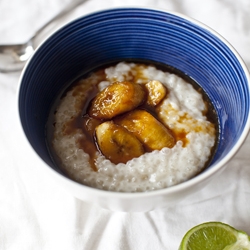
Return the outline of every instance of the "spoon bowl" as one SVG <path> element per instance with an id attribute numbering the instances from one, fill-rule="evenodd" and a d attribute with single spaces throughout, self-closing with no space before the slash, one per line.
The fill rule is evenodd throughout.
<path id="1" fill-rule="evenodd" d="M 22 70 L 26 62 L 31 56 L 33 53 L 35 49 L 33 45 L 33 41 L 32 39 L 27 42 L 22 44 L 6 45 L 0 45 L 0 72 L 6 73 L 8 72 L 12 72 Z"/>

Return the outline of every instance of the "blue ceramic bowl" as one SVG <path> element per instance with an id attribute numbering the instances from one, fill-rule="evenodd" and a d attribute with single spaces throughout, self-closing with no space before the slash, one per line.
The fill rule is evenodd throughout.
<path id="1" fill-rule="evenodd" d="M 24 132 L 30 144 L 42 161 L 42 166 L 47 166 L 60 181 L 69 186 L 75 195 L 81 199 L 95 201 L 107 208 L 131 211 L 136 210 L 140 211 L 143 207 L 139 203 L 144 204 L 143 210 L 149 210 L 161 206 L 165 206 L 172 201 L 176 201 L 177 197 L 197 189 L 198 185 L 202 186 L 230 160 L 242 144 L 249 130 L 249 74 L 243 62 L 235 50 L 218 34 L 204 25 L 183 15 L 156 10 L 139 8 L 123 8 L 106 10 L 85 16 L 70 23 L 53 34 L 39 47 L 24 69 L 20 81 L 18 105 L 21 124 Z M 164 190 L 153 191 L 149 193 L 121 194 L 93 189 L 71 181 L 62 175 L 51 159 L 45 140 L 45 127 L 52 104 L 61 90 L 79 76 L 109 62 L 122 61 L 127 59 L 134 59 L 149 60 L 173 66 L 191 77 L 202 87 L 209 97 L 218 113 L 220 130 L 218 147 L 210 166 L 198 176 L 186 182 Z M 148 203 L 149 196 L 152 201 Z"/>

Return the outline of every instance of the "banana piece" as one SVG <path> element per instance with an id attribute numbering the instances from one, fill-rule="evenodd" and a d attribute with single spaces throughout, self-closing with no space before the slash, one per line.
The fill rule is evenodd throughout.
<path id="1" fill-rule="evenodd" d="M 148 91 L 147 104 L 152 105 L 150 106 L 155 106 L 159 104 L 163 99 L 166 95 L 167 94 L 167 90 L 165 86 L 159 81 L 155 80 L 152 80 L 145 84 L 145 86 Z"/>
<path id="2" fill-rule="evenodd" d="M 141 85 L 132 83 L 127 81 L 122 82 L 116 82 L 110 85 L 103 90 L 94 98 L 92 102 L 88 113 L 91 116 L 98 119 L 111 119 L 116 116 L 125 112 L 132 110 L 137 107 L 141 104 L 146 100 L 146 90 Z"/>
<path id="3" fill-rule="evenodd" d="M 103 123 L 96 127 L 96 140 L 100 150 L 104 156 L 112 162 L 116 164 L 121 163 L 125 163 L 130 160 L 134 158 L 138 157 L 144 153 L 144 149 L 142 143 L 132 134 L 124 128 L 118 125 L 113 123 L 113 121 L 108 121 Z"/>
<path id="4" fill-rule="evenodd" d="M 154 150 L 160 150 L 165 147 L 172 148 L 175 144 L 175 139 L 169 129 L 167 128 L 153 116 L 145 110 L 139 110 L 139 109 L 130 112 L 122 116 L 115 118 L 114 122 L 117 124 L 122 126 L 135 135 L 144 145 L 146 149 L 151 151 Z"/>

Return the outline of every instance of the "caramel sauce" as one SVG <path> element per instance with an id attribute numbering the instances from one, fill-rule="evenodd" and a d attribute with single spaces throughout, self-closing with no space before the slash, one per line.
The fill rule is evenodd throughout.
<path id="1" fill-rule="evenodd" d="M 186 136 L 187 136 L 187 132 L 183 130 L 177 130 L 179 131 L 175 130 L 172 130 L 173 133 L 176 140 L 177 141 L 182 141 L 183 145 L 181 146 L 185 147 L 186 147 L 186 146 L 189 142 L 189 141 Z"/>
<path id="2" fill-rule="evenodd" d="M 99 91 L 97 85 L 93 85 L 87 86 L 81 85 L 81 80 L 73 84 L 74 88 L 73 95 L 79 95 L 83 98 L 77 100 L 75 105 L 76 110 L 81 110 L 80 115 L 70 120 L 64 127 L 64 133 L 68 135 L 74 134 L 74 132 L 80 128 L 85 136 L 77 141 L 79 147 L 89 155 L 89 161 L 91 166 L 94 171 L 98 171 L 95 164 L 96 158 L 98 153 L 101 153 L 98 147 L 95 136 L 95 128 L 105 120 L 99 120 L 92 118 L 88 115 L 88 108 L 91 104 L 91 100 L 97 95 Z M 213 107 L 208 98 L 200 88 L 188 77 L 188 82 L 192 84 L 198 91 L 202 93 L 203 99 L 207 106 L 207 113 L 205 114 L 212 123 L 217 124 L 217 118 L 216 113 Z M 145 64 L 138 64 L 132 69 L 133 75 L 131 71 L 128 77 L 130 82 L 135 82 L 139 81 L 142 83 L 147 83 L 147 78 L 143 74 L 143 70 L 149 65 Z M 171 131 L 176 140 L 177 141 L 181 140 L 183 143 L 184 148 L 189 142 L 186 136 L 189 131 L 184 129 L 176 128 L 178 129 L 172 128 Z M 157 113 L 159 112 L 158 108 L 161 104 L 161 103 L 154 107 L 147 105 L 145 101 L 144 103 L 137 108 L 144 109 L 152 115 L 158 120 L 165 126 L 169 129 L 169 127 L 162 120 Z M 183 122 L 187 122 L 194 131 L 200 131 L 204 129 L 197 123 L 193 121 L 185 114 L 179 119 Z M 107 81 L 106 76 L 103 68 L 96 72 L 99 78 L 98 84 L 101 81 Z M 180 72 L 178 70 L 177 72 L 171 68 L 166 68 L 166 66 L 157 67 L 157 65 L 153 65 L 164 71 L 169 71 L 176 74 L 180 76 Z M 181 77 L 187 80 L 187 76 L 182 74 Z M 111 80 L 116 81 L 115 77 Z M 145 149 L 146 153 L 149 150 Z"/>

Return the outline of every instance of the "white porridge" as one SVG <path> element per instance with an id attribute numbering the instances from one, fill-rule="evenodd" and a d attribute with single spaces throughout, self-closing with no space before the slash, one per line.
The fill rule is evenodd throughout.
<path id="1" fill-rule="evenodd" d="M 53 152 L 58 163 L 64 173 L 74 180 L 85 185 L 106 190 L 125 192 L 140 192 L 160 189 L 172 186 L 190 179 L 202 171 L 211 157 L 212 148 L 216 145 L 216 125 L 208 121 L 206 114 L 208 107 L 201 94 L 191 85 L 175 74 L 162 71 L 153 66 L 148 66 L 141 64 L 122 62 L 99 71 L 80 81 L 65 94 L 56 110 L 54 117 L 54 125 L 52 143 Z M 154 104 L 154 116 L 157 115 L 157 122 L 162 124 L 169 131 L 171 141 L 170 145 L 160 148 L 148 146 L 147 142 L 138 138 L 137 134 L 144 134 L 152 139 L 156 138 L 155 144 L 163 137 L 158 130 L 154 131 L 150 126 L 146 127 L 146 132 L 136 134 L 135 130 L 141 127 L 130 124 L 126 127 L 126 114 L 137 110 L 143 110 L 146 106 L 139 101 L 131 111 L 124 110 L 125 118 L 119 119 L 124 116 L 119 114 L 112 117 L 89 119 L 89 116 L 84 116 L 91 107 L 89 103 L 100 91 L 104 91 L 115 82 L 121 83 L 125 81 L 143 86 L 151 81 L 156 81 L 161 83 L 166 91 L 160 102 Z M 106 137 L 113 131 L 113 127 L 108 131 L 102 129 L 111 124 L 117 126 L 123 126 L 122 131 L 128 129 L 135 137 L 135 146 L 139 153 L 133 158 L 120 163 L 106 156 L 115 154 L 116 149 L 112 149 L 108 144 L 104 146 L 109 151 L 106 155 L 99 142 L 102 138 L 92 138 L 95 134 Z M 132 98 L 123 94 L 124 98 Z M 147 95 L 151 95 L 148 90 Z M 140 144 L 136 144 L 138 139 Z"/>

